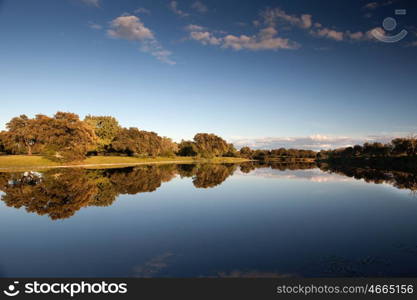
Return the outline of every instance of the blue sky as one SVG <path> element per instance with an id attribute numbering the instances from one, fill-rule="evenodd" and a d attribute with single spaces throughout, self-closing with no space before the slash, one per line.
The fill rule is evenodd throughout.
<path id="1" fill-rule="evenodd" d="M 241 146 L 246 144 L 256 147 L 294 146 L 314 149 L 340 146 L 375 139 L 383 140 L 417 132 L 417 41 L 416 20 L 417 8 L 413 1 L 312 1 L 308 0 L 262 1 L 179 0 L 175 1 L 114 0 L 0 0 L 0 77 L 1 97 L 0 130 L 12 116 L 22 114 L 33 115 L 40 113 L 51 115 L 58 110 L 75 112 L 83 117 L 87 114 L 115 116 L 123 126 L 155 131 L 176 140 L 192 138 L 196 132 L 214 132 Z M 409 34 L 397 43 L 382 43 L 372 36 L 373 29 L 387 35 L 395 35 L 404 28 Z M 391 32 L 380 30 L 385 17 L 394 17 L 399 25 Z M 395 15 L 394 9 L 407 9 L 407 15 Z"/>

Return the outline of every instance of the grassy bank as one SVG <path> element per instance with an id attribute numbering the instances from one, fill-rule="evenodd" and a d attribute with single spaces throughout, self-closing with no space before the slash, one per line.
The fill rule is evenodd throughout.
<path id="1" fill-rule="evenodd" d="M 62 167 L 82 167 L 91 168 L 127 166 L 131 166 L 143 164 L 153 164 L 176 163 L 236 163 L 249 161 L 241 158 L 221 157 L 210 159 L 206 159 L 190 157 L 168 157 L 146 158 L 125 157 L 115 156 L 100 156 L 90 157 L 83 161 L 74 163 L 58 163 L 39 156 L 12 155 L 10 156 L 0 156 L 0 171 L 3 171 L 12 169 L 25 170 Z"/>

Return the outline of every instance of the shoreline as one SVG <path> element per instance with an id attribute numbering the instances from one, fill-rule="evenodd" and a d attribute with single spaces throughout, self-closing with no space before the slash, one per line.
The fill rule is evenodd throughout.
<path id="1" fill-rule="evenodd" d="M 227 157 L 223 158 L 205 159 L 187 158 L 181 157 L 182 159 L 175 158 L 171 160 L 168 158 L 159 158 L 162 160 L 154 159 L 136 159 L 139 161 L 133 161 L 137 158 L 127 157 L 105 157 L 109 162 L 95 163 L 82 162 L 77 164 L 63 164 L 55 163 L 51 161 L 47 161 L 43 158 L 34 156 L 29 159 L 35 160 L 37 159 L 46 162 L 46 165 L 38 164 L 18 165 L 20 164 L 12 165 L 2 166 L 2 160 L 6 160 L 11 157 L 15 160 L 21 158 L 22 160 L 27 158 L 27 156 L 0 156 L 0 172 L 15 171 L 29 171 L 53 169 L 66 168 L 109 168 L 126 167 L 142 165 L 153 165 L 176 164 L 187 164 L 210 163 L 214 164 L 229 163 L 240 163 L 252 161 L 252 160 L 241 158 L 235 158 Z M 120 162 L 122 160 L 134 160 L 132 161 Z M 110 162 L 114 158 L 115 162 Z M 51 165 L 47 164 L 51 162 Z"/>

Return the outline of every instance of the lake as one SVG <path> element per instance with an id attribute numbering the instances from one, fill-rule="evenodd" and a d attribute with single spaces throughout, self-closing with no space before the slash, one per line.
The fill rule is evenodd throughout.
<path id="1" fill-rule="evenodd" d="M 0 237 L 0 277 L 319 277 L 417 276 L 417 175 L 412 173 L 380 171 L 369 169 L 338 169 L 310 164 L 262 164 L 247 163 L 240 165 L 154 165 L 115 169 L 90 170 L 82 169 L 57 169 L 39 172 L 0 173 Z"/>

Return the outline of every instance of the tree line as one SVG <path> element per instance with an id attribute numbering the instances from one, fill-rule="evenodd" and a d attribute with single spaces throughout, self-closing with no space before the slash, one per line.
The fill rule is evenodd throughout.
<path id="1" fill-rule="evenodd" d="M 366 143 L 362 145 L 356 145 L 352 147 L 348 147 L 331 150 L 322 150 L 317 154 L 317 158 L 319 161 L 328 160 L 353 159 L 364 159 L 387 158 L 399 158 L 410 157 L 414 158 L 417 157 L 417 137 L 410 137 L 406 138 L 398 138 L 394 139 L 389 143 L 384 144 L 379 142 L 371 143 Z"/>
<path id="2" fill-rule="evenodd" d="M 165 157 L 184 156 L 208 158 L 221 157 L 239 157 L 257 160 L 268 160 L 294 158 L 316 158 L 316 152 L 309 150 L 287 149 L 282 148 L 273 150 L 254 150 L 247 147 L 237 150 L 234 145 L 214 134 L 204 133 L 197 133 L 192 140 L 183 140 L 179 143 L 175 143 L 169 137 L 162 137 L 154 132 L 141 130 L 135 127 L 125 128 L 120 125 L 116 118 L 109 116 L 96 116 L 88 115 L 82 121 L 77 114 L 65 112 L 58 112 L 51 117 L 39 113 L 33 118 L 23 115 L 11 119 L 6 125 L 6 130 L 0 133 L 0 153 L 16 155 L 22 154 L 33 155 L 41 155 L 53 160 L 66 161 L 80 161 L 91 155 L 119 155 L 141 157 L 154 157 L 161 156 Z"/>
<path id="3" fill-rule="evenodd" d="M 254 150 L 248 147 L 242 147 L 239 152 L 239 156 L 245 158 L 264 161 L 280 161 L 285 162 L 286 160 L 289 162 L 295 162 L 294 158 L 295 159 L 315 159 L 317 155 L 317 152 L 311 150 L 293 149 L 287 149 L 283 148 L 268 150 Z"/>
<path id="4" fill-rule="evenodd" d="M 173 156 L 177 155 L 188 156 L 196 156 L 208 158 L 223 156 L 237 156 L 237 150 L 223 139 L 213 134 L 201 133 L 195 135 L 194 140 L 175 143 L 169 138 L 160 136 L 154 132 L 140 130 L 135 127 L 123 128 L 113 116 L 87 116 L 83 121 L 75 113 L 58 112 L 52 117 L 40 114 L 32 118 L 22 115 L 11 119 L 6 125 L 7 130 L 0 132 L 0 153 L 13 154 L 42 155 L 54 160 L 71 161 L 80 161 L 91 155 L 121 155 L 141 157 Z"/>
<path id="5" fill-rule="evenodd" d="M 292 163 L 302 161 L 310 161 L 315 159 L 319 161 L 341 159 L 372 158 L 417 157 L 417 137 L 397 138 L 386 144 L 380 143 L 370 143 L 332 150 L 324 150 L 317 152 L 310 150 L 280 148 L 271 150 L 253 149 L 246 147 L 237 150 L 233 144 L 214 134 L 204 133 L 197 133 L 192 140 L 183 140 L 177 143 L 167 137 L 163 137 L 154 132 L 141 130 L 135 127 L 123 128 L 113 116 L 96 116 L 88 115 L 82 121 L 77 114 L 65 112 L 58 112 L 51 117 L 39 114 L 32 118 L 22 115 L 11 119 L 6 125 L 6 130 L 0 132 L 0 153 L 13 154 L 42 155 L 53 160 L 66 161 L 80 161 L 91 155 L 118 155 L 140 157 L 165 157 L 184 156 L 208 158 L 221 157 L 239 157 L 253 160 L 283 162 Z"/>

